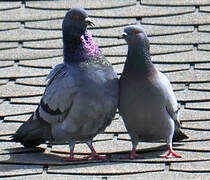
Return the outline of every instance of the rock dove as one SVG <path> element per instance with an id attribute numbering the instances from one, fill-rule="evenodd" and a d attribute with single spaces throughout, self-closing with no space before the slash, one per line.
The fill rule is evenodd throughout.
<path id="1" fill-rule="evenodd" d="M 128 51 L 126 60 L 122 74 L 120 78 L 120 85 L 119 110 L 132 141 L 132 150 L 129 156 L 132 159 L 139 157 L 136 153 L 136 147 L 139 141 L 153 142 L 156 141 L 163 141 L 167 143 L 169 151 L 168 155 L 162 155 L 161 157 L 169 158 L 172 157 L 182 157 L 174 151 L 172 147 L 172 142 L 173 138 L 179 140 L 189 138 L 180 129 L 181 126 L 179 120 L 178 113 L 179 107 L 176 98 L 169 80 L 168 80 L 166 76 L 155 68 L 151 60 L 149 48 L 149 41 L 146 33 L 140 25 L 131 25 L 124 28 L 121 38 L 125 39 L 128 45 Z"/>
<path id="2" fill-rule="evenodd" d="M 106 157 L 98 155 L 92 145 L 92 140 L 97 134 L 105 129 L 111 122 L 117 108 L 119 93 L 119 82 L 111 64 L 104 56 L 91 35 L 87 30 L 88 25 L 94 25 L 84 9 L 80 8 L 73 8 L 67 12 L 63 21 L 62 27 L 64 50 L 64 62 L 58 65 L 51 71 L 47 77 L 48 82 L 45 91 L 38 107 L 29 120 L 22 125 L 17 131 L 13 137 L 14 141 L 22 143 L 25 147 L 34 147 L 47 141 L 64 142 L 69 142 L 70 155 L 65 161 L 76 161 L 81 159 L 74 157 L 74 147 L 76 142 L 85 142 L 91 150 L 91 156 L 86 157 L 85 159 L 93 158 L 92 159 L 106 160 Z"/>

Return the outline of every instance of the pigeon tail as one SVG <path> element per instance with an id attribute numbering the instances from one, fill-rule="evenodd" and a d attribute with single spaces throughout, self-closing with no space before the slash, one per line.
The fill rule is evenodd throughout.
<path id="1" fill-rule="evenodd" d="M 176 130 L 173 137 L 173 141 L 176 142 L 182 140 L 190 138 L 189 137 L 179 129 L 180 130 Z"/>
<path id="2" fill-rule="evenodd" d="M 12 140 L 16 142 L 19 142 L 26 147 L 31 148 L 31 147 L 35 147 L 39 145 L 44 142 L 53 140 L 51 133 L 51 129 L 50 124 L 40 119 L 34 120 L 33 119 L 33 114 L 28 121 L 21 125 L 14 135 Z"/>

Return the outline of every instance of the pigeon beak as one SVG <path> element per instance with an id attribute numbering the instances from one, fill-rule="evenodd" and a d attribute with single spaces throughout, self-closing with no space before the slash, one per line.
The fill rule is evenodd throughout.
<path id="1" fill-rule="evenodd" d="M 123 32 L 121 35 L 121 36 L 118 37 L 118 39 L 125 39 L 127 37 L 127 33 Z"/>
<path id="2" fill-rule="evenodd" d="M 94 26 L 94 22 L 88 17 L 86 19 L 85 17 L 85 22 L 88 26 L 89 25 L 93 27 Z"/>

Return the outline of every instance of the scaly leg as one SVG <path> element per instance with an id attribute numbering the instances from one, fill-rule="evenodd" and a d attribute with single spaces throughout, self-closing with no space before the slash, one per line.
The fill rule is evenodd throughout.
<path id="1" fill-rule="evenodd" d="M 172 143 L 169 143 L 168 145 L 169 153 L 165 155 L 160 155 L 161 158 L 181 158 L 181 155 L 178 154 L 173 150 Z"/>
<path id="2" fill-rule="evenodd" d="M 130 153 L 129 158 L 130 159 L 137 159 L 141 157 L 137 154 L 136 153 L 136 147 L 133 147 Z"/>
<path id="3" fill-rule="evenodd" d="M 65 162 L 72 162 L 84 160 L 81 158 L 75 158 L 74 156 L 74 152 L 75 142 L 71 143 L 69 143 L 70 155 L 69 157 L 65 159 Z"/>
<path id="4" fill-rule="evenodd" d="M 107 161 L 107 157 L 105 156 L 101 156 L 98 154 L 96 152 L 92 144 L 92 141 L 90 141 L 86 143 L 90 149 L 91 151 L 91 155 L 88 156 L 84 158 L 84 159 L 88 160 L 86 159 L 91 159 L 100 160 Z"/>
<path id="5" fill-rule="evenodd" d="M 141 155 L 140 157 L 137 153 L 136 155 L 136 148 L 138 143 L 138 139 L 137 139 L 133 137 L 132 138 L 132 149 L 129 155 L 128 156 L 121 158 L 124 159 L 137 159 L 141 157 Z"/>

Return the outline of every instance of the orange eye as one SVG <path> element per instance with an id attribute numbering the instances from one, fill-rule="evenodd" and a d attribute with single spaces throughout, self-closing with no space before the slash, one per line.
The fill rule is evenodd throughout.
<path id="1" fill-rule="evenodd" d="M 76 13 L 74 16 L 73 14 L 73 19 L 78 20 L 79 18 L 79 17 Z"/>
<path id="2" fill-rule="evenodd" d="M 133 30 L 133 34 L 135 34 L 135 35 L 139 33 L 139 31 L 135 29 Z"/>

